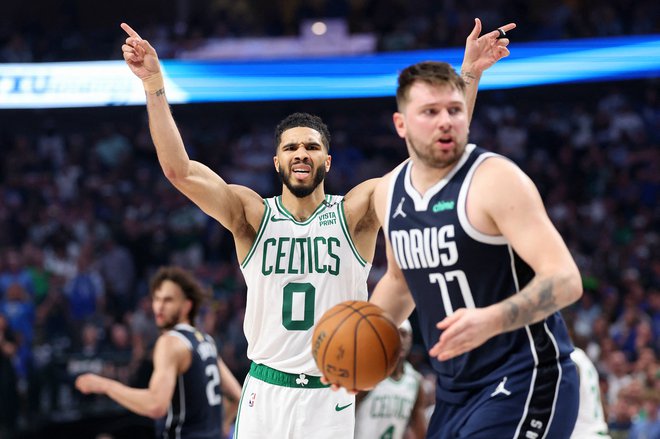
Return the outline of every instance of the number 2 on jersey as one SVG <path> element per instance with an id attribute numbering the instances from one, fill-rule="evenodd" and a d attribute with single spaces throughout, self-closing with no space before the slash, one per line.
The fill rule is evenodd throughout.
<path id="1" fill-rule="evenodd" d="M 315 289 L 313 285 L 309 283 L 297 283 L 293 282 L 286 285 L 283 290 L 282 324 L 287 330 L 297 331 L 308 330 L 313 326 L 314 322 Z M 297 295 L 303 295 L 303 308 L 302 312 L 297 312 L 294 320 L 294 297 Z"/>
<path id="2" fill-rule="evenodd" d="M 210 364 L 206 366 L 205 372 L 209 379 L 207 383 L 206 390 L 206 395 L 210 406 L 214 406 L 220 404 L 222 398 L 219 393 L 220 387 L 220 376 L 218 366 L 215 364 Z"/>

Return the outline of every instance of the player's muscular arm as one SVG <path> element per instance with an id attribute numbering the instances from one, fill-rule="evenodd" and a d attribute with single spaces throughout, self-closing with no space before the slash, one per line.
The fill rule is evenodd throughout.
<path id="1" fill-rule="evenodd" d="M 486 307 L 470 309 L 461 308 L 435 325 L 443 331 L 438 342 L 430 349 L 429 354 L 443 361 L 450 359 L 476 348 L 495 335 L 512 330 L 540 321 L 558 310 L 576 301 L 581 295 L 581 282 L 578 270 L 565 244 L 548 218 L 537 190 L 527 176 L 511 162 L 502 158 L 490 158 L 483 162 L 476 171 L 470 187 L 467 205 L 468 218 L 472 225 L 483 233 L 504 236 L 519 256 L 531 267 L 535 274 L 533 280 L 519 292 L 502 301 Z"/>
<path id="2" fill-rule="evenodd" d="M 161 167 L 165 175 L 172 184 L 205 212 L 214 218 L 235 235 L 238 239 L 245 234 L 246 226 L 252 224 L 253 228 L 258 226 L 258 219 L 255 227 L 250 220 L 252 219 L 247 210 L 261 209 L 263 213 L 263 202 L 260 196 L 250 189 L 233 185 L 228 185 L 219 175 L 202 163 L 189 159 L 179 132 L 165 100 L 165 96 L 148 95 L 147 100 L 150 129 Z"/>
<path id="3" fill-rule="evenodd" d="M 503 331 L 509 331 L 530 324 L 534 323 L 555 312 L 563 308 L 563 306 L 559 305 L 556 297 L 561 289 L 566 287 L 562 283 L 567 283 L 569 279 L 556 279 L 556 276 L 541 278 L 536 276 L 520 293 L 508 299 L 503 303 L 504 307 L 505 317 L 503 323 Z"/>
<path id="4" fill-rule="evenodd" d="M 224 396 L 229 399 L 236 402 L 240 401 L 241 393 L 241 386 L 231 371 L 221 359 L 218 359 L 218 365 L 220 373 L 221 383 L 221 389 Z"/>
<path id="5" fill-rule="evenodd" d="M 261 198 L 255 193 L 247 189 L 240 190 L 227 184 L 222 178 L 205 165 L 189 158 L 179 131 L 173 117 L 167 100 L 158 57 L 155 49 L 134 30 L 123 22 L 122 27 L 128 36 L 122 48 L 123 56 L 128 66 L 135 75 L 142 80 L 145 88 L 150 131 L 155 145 L 159 162 L 165 175 L 172 184 L 205 212 L 214 218 L 233 233 L 238 240 L 243 239 L 253 219 L 252 210 L 258 210 L 262 204 Z M 246 208 L 246 203 L 253 205 Z"/>
<path id="6" fill-rule="evenodd" d="M 181 341 L 169 336 L 162 336 L 158 339 L 154 352 L 154 369 L 147 389 L 138 389 L 129 387 L 117 381 L 92 374 L 86 374 L 77 378 L 76 387 L 83 393 L 94 393 L 105 394 L 121 405 L 135 413 L 153 418 L 158 418 L 166 415 L 175 387 L 177 374 L 182 373 L 190 362 L 190 353 Z"/>
<path id="7" fill-rule="evenodd" d="M 153 101 L 165 101 L 165 96 L 148 95 L 147 100 L 151 132 L 161 166 L 165 175 L 172 184 L 206 213 L 215 219 L 234 235 L 237 246 L 237 252 L 240 260 L 248 252 L 261 219 L 264 208 L 262 198 L 251 189 L 241 186 L 227 184 L 218 174 L 202 163 L 189 159 L 179 132 L 166 103 L 158 104 Z"/>
<path id="8" fill-rule="evenodd" d="M 470 189 L 483 193 L 495 194 L 486 201 L 486 207 L 496 227 L 508 240 L 516 252 L 534 270 L 535 276 L 521 291 L 495 306 L 496 311 L 500 318 L 502 332 L 513 330 L 539 321 L 578 300 L 582 293 L 581 279 L 577 267 L 564 242 L 548 217 L 537 189 L 528 177 L 509 161 L 502 159 L 490 159 L 482 164 L 484 173 L 478 172 L 475 176 L 475 186 Z M 483 192 L 482 188 L 487 180 L 496 184 L 488 192 Z"/>
<path id="9" fill-rule="evenodd" d="M 390 317 L 397 327 L 403 323 L 403 321 L 409 317 L 415 307 L 415 303 L 404 277 L 395 260 L 389 241 L 388 240 L 386 249 L 387 257 L 387 271 L 379 281 L 373 291 L 369 301 L 382 308 Z"/>
<path id="10" fill-rule="evenodd" d="M 218 358 L 218 366 L 220 373 L 221 391 L 224 398 L 223 403 L 223 431 L 229 431 L 231 425 L 236 418 L 239 403 L 241 395 L 241 386 L 231 371 L 222 360 Z"/>
<path id="11" fill-rule="evenodd" d="M 371 302 L 381 307 L 390 316 L 397 327 L 411 314 L 415 307 L 414 301 L 403 274 L 395 259 L 389 240 L 386 241 L 387 270 L 374 289 L 370 298 Z M 388 174 L 379 181 L 374 191 L 373 197 L 375 210 L 380 226 L 384 223 L 386 212 L 387 190 L 391 174 Z"/>

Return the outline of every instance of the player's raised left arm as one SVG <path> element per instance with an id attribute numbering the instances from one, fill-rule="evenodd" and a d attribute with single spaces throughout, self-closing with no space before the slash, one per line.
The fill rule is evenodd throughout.
<path id="1" fill-rule="evenodd" d="M 463 62 L 460 73 L 466 84 L 466 101 L 468 112 L 468 120 L 471 121 L 476 100 L 479 82 L 484 71 L 489 68 L 501 59 L 509 55 L 509 50 L 507 47 L 510 41 L 505 37 L 501 37 L 500 33 L 497 29 L 480 36 L 482 29 L 482 25 L 479 18 L 475 18 L 475 25 L 468 38 L 467 36 Z M 509 23 L 499 27 L 505 34 L 517 27 L 515 23 Z"/>

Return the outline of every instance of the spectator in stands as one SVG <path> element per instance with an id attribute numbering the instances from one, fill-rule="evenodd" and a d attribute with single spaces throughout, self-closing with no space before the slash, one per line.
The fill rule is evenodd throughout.
<path id="1" fill-rule="evenodd" d="M 23 261 L 23 257 L 19 251 L 11 247 L 4 252 L 4 267 L 0 273 L 0 300 L 5 296 L 10 285 L 14 284 L 18 284 L 27 292 L 32 296 L 34 293 L 34 287 L 32 278 Z"/>
<path id="2" fill-rule="evenodd" d="M 655 389 L 648 389 L 644 391 L 642 398 L 642 409 L 636 418 L 632 421 L 632 425 L 630 431 L 629 439 L 645 439 L 660 438 L 660 418 L 658 412 L 660 408 L 660 393 Z"/>
<path id="3" fill-rule="evenodd" d="M 19 405 L 17 383 L 17 378 L 14 364 L 17 360 L 18 345 L 13 333 L 4 314 L 0 312 L 0 396 L 0 437 L 12 437 L 15 432 Z"/>
<path id="4" fill-rule="evenodd" d="M 92 244 L 90 242 L 82 247 L 81 251 L 78 257 L 77 273 L 73 278 L 68 281 L 64 287 L 64 293 L 69 305 L 69 315 L 73 322 L 80 323 L 94 319 L 102 318 L 105 312 L 105 285 L 101 276 L 96 269 L 94 265 L 94 256 Z"/>
<path id="5" fill-rule="evenodd" d="M 44 265 L 44 255 L 42 249 L 30 242 L 26 242 L 22 249 L 22 254 L 26 269 L 31 281 L 33 288 L 34 304 L 38 305 L 42 303 L 46 296 L 50 287 L 51 277 L 50 273 L 45 270 Z"/>
<path id="6" fill-rule="evenodd" d="M 607 360 L 607 375 L 608 387 L 607 400 L 608 404 L 612 404 L 616 403 L 620 391 L 634 381 L 629 372 L 630 368 L 630 365 L 623 351 L 613 351 Z"/>
<path id="7" fill-rule="evenodd" d="M 9 285 L 4 300 L 0 300 L 0 311 L 6 318 L 10 327 L 15 334 L 18 348 L 17 355 L 17 360 L 15 364 L 19 381 L 19 390 L 27 391 L 27 379 L 30 372 L 32 357 L 32 346 L 34 331 L 35 308 L 30 296 L 23 286 L 17 283 Z"/>
<path id="8" fill-rule="evenodd" d="M 105 283 L 107 299 L 110 303 L 110 311 L 117 317 L 119 317 L 128 310 L 133 308 L 134 304 L 135 269 L 132 255 L 128 252 L 127 248 L 117 242 L 116 237 L 108 236 L 103 241 L 101 247 L 101 255 L 98 261 L 98 269 Z"/>

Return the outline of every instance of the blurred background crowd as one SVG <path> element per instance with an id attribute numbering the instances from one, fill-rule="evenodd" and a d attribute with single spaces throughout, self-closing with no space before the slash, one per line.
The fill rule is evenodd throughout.
<path id="1" fill-rule="evenodd" d="M 473 17 L 480 17 L 485 24 L 495 26 L 513 21 L 521 24 L 516 31 L 516 41 L 549 40 L 658 33 L 660 8 L 656 0 L 565 0 L 561 1 L 541 0 L 534 1 L 512 0 L 281 0 L 143 0 L 136 2 L 121 0 L 101 4 L 80 0 L 62 0 L 57 2 L 34 0 L 29 2 L 6 2 L 0 15 L 0 62 L 25 62 L 117 59 L 124 36 L 117 26 L 122 21 L 128 22 L 150 39 L 159 50 L 160 57 L 174 57 L 204 44 L 210 39 L 295 36 L 301 34 L 301 26 L 308 20 L 340 18 L 352 34 L 371 34 L 375 36 L 377 50 L 384 51 L 421 49 L 464 45 L 465 38 L 473 27 Z"/>
<path id="2" fill-rule="evenodd" d="M 0 437 L 11 432 L 27 437 L 56 424 L 123 411 L 107 398 L 80 395 L 71 386 L 76 375 L 89 370 L 145 387 L 150 373 L 150 350 L 158 333 L 152 319 L 147 283 L 155 268 L 168 263 L 188 267 L 213 291 L 213 298 L 201 312 L 199 324 L 216 338 L 222 357 L 240 381 L 249 368 L 242 326 L 246 293 L 230 234 L 177 192 L 162 175 L 152 146 L 144 107 L 0 111 L 0 337 Z M 585 291 L 583 298 L 564 313 L 577 345 L 583 348 L 598 367 L 606 416 L 614 437 L 623 437 L 639 423 L 659 423 L 660 394 L 660 98 L 658 79 L 549 86 L 480 93 L 469 140 L 513 159 L 537 184 L 549 213 L 581 269 Z M 66 1 L 60 13 L 44 2 L 42 13 L 29 17 L 18 2 L 7 6 L 13 14 L 0 16 L 0 62 L 117 59 L 123 37 L 117 23 L 131 20 L 145 37 L 149 36 L 163 59 L 211 38 L 294 35 L 302 18 L 343 17 L 351 33 L 374 33 L 379 51 L 462 46 L 477 15 L 488 28 L 513 20 L 518 23 L 511 49 L 520 41 L 650 33 L 659 33 L 658 4 L 654 1 L 487 2 L 421 1 L 209 1 L 188 5 L 184 0 L 128 6 Z M 384 174 L 407 156 L 403 142 L 393 131 L 394 97 L 381 99 L 268 102 L 174 106 L 173 111 L 191 157 L 204 162 L 230 182 L 249 186 L 265 197 L 279 193 L 281 187 L 272 166 L 275 124 L 292 111 L 306 111 L 321 115 L 331 130 L 332 169 L 326 181 L 326 192 L 342 194 L 364 179 Z M 408 359 L 423 373 L 431 375 L 420 339 Z M 372 284 L 385 272 L 382 242 L 371 271 Z"/>

